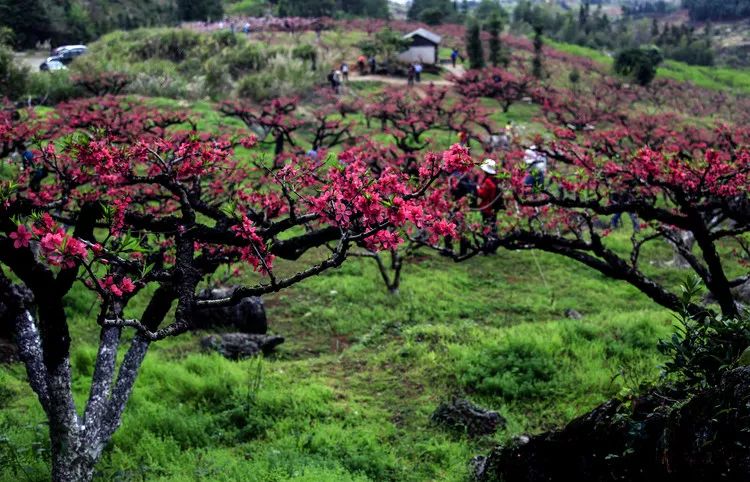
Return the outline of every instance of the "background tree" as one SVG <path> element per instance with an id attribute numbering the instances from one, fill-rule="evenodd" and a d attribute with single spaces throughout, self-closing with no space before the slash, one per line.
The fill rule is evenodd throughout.
<path id="1" fill-rule="evenodd" d="M 359 48 L 368 56 L 381 56 L 386 63 L 391 63 L 397 54 L 407 49 L 411 44 L 411 39 L 404 39 L 402 35 L 388 27 L 386 27 L 374 35 L 373 39 L 368 39 L 358 44 Z"/>
<path id="2" fill-rule="evenodd" d="M 0 98 L 17 99 L 25 92 L 29 68 L 25 66 L 19 66 L 14 57 L 10 44 L 4 42 L 9 42 L 13 40 L 12 32 L 3 28 L 2 35 L 3 39 L 0 42 Z"/>
<path id="3" fill-rule="evenodd" d="M 390 18 L 389 9 L 387 0 L 338 0 L 336 7 L 337 10 L 346 14 L 371 18 Z"/>
<path id="4" fill-rule="evenodd" d="M 505 21 L 508 17 L 507 12 L 502 7 L 498 0 L 481 0 L 474 10 L 473 15 L 481 22 L 485 22 L 490 19 L 495 15 L 499 17 L 501 22 Z"/>
<path id="5" fill-rule="evenodd" d="M 490 18 L 487 24 L 487 29 L 490 36 L 488 45 L 489 47 L 489 61 L 492 66 L 496 67 L 502 63 L 505 63 L 505 59 L 502 50 L 502 46 L 500 38 L 500 33 L 502 30 L 502 23 L 500 17 L 497 13 L 493 13 Z"/>
<path id="6" fill-rule="evenodd" d="M 450 0 L 413 0 L 407 14 L 409 20 L 422 21 L 427 23 L 438 24 L 446 21 L 456 13 Z"/>
<path id="7" fill-rule="evenodd" d="M 223 15 L 223 3 L 219 0 L 177 0 L 177 10 L 180 19 L 188 21 L 196 21 L 215 20 L 220 19 Z"/>
<path id="8" fill-rule="evenodd" d="M 627 49 L 617 54 L 613 67 L 614 71 L 620 75 L 627 76 L 635 80 L 638 84 L 643 86 L 647 85 L 655 78 L 658 65 L 662 62 L 663 58 L 659 50 L 653 46 L 649 48 Z"/>
<path id="9" fill-rule="evenodd" d="M 533 40 L 534 54 L 532 62 L 532 74 L 535 78 L 540 79 L 544 76 L 543 59 L 543 26 L 541 23 L 537 23 L 533 26 L 534 30 L 534 38 Z"/>
<path id="10" fill-rule="evenodd" d="M 483 68 L 485 65 L 484 51 L 482 45 L 481 36 L 481 32 L 479 24 L 476 20 L 470 20 L 466 30 L 466 49 L 469 60 L 470 68 L 475 69 Z"/>

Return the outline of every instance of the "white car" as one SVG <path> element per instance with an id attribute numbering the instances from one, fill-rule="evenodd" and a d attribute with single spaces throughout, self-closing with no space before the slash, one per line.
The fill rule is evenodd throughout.
<path id="1" fill-rule="evenodd" d="M 67 68 L 63 63 L 58 60 L 57 60 L 52 59 L 45 62 L 47 68 L 46 69 L 47 71 L 51 71 L 66 70 Z"/>
<path id="2" fill-rule="evenodd" d="M 88 48 L 84 45 L 66 45 L 55 48 L 52 52 L 52 56 L 58 56 L 62 54 L 67 51 L 76 51 L 85 52 Z"/>
<path id="3" fill-rule="evenodd" d="M 83 45 L 68 45 L 59 47 L 53 50 L 53 55 L 47 58 L 39 67 L 41 71 L 53 70 L 49 68 L 51 63 L 58 62 L 66 65 L 72 62 L 77 57 L 87 52 L 87 47 Z M 60 70 L 57 66 L 54 70 Z"/>

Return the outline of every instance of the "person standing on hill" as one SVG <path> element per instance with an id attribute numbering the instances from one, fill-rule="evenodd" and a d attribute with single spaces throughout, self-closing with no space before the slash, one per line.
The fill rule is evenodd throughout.
<path id="1" fill-rule="evenodd" d="M 459 56 L 459 53 L 457 49 L 455 48 L 453 48 L 451 53 L 451 57 L 452 65 L 455 69 L 456 66 L 456 63 Z"/>
<path id="2" fill-rule="evenodd" d="M 341 88 L 343 76 L 342 72 L 339 70 L 335 70 L 334 73 L 334 90 L 336 94 L 340 94 L 341 92 Z"/>
<path id="3" fill-rule="evenodd" d="M 349 67 L 347 63 L 343 62 L 340 69 L 342 73 L 343 79 L 343 81 L 348 81 Z"/>
<path id="4" fill-rule="evenodd" d="M 420 62 L 418 62 L 414 65 L 415 73 L 415 79 L 416 83 L 420 83 L 421 81 L 421 75 L 423 68 L 423 67 Z"/>
<path id="5" fill-rule="evenodd" d="M 532 145 L 524 152 L 524 160 L 527 170 L 527 175 L 524 181 L 524 185 L 529 186 L 535 189 L 539 188 L 541 189 L 544 185 L 544 179 L 547 168 L 547 160 L 546 156 L 538 151 L 536 146 Z"/>
<path id="6" fill-rule="evenodd" d="M 415 65 L 411 64 L 408 69 L 407 74 L 407 82 L 409 86 L 413 86 L 416 73 Z"/>
<path id="7" fill-rule="evenodd" d="M 370 56 L 369 58 L 370 74 L 372 75 L 376 74 L 377 68 L 377 62 L 375 56 Z"/>
<path id="8" fill-rule="evenodd" d="M 364 55 L 360 55 L 357 61 L 358 69 L 359 71 L 361 76 L 364 76 L 366 72 L 366 59 Z"/>
<path id="9" fill-rule="evenodd" d="M 492 233 L 496 234 L 496 223 L 497 213 L 503 206 L 503 200 L 498 188 L 496 161 L 492 159 L 485 159 L 480 168 L 483 172 L 483 176 L 479 183 L 477 191 L 478 207 L 482 216 L 485 226 L 489 227 Z"/>

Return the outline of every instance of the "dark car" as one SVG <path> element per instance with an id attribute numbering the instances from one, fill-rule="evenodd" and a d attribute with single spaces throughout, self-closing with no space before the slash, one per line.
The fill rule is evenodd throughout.
<path id="1" fill-rule="evenodd" d="M 53 52 L 54 55 L 47 58 L 46 61 L 41 64 L 39 68 L 43 71 L 52 70 L 56 70 L 53 68 L 49 68 L 56 62 L 66 65 L 70 64 L 73 60 L 87 51 L 87 47 L 83 45 L 71 45 L 69 46 L 64 46 L 56 48 Z"/>

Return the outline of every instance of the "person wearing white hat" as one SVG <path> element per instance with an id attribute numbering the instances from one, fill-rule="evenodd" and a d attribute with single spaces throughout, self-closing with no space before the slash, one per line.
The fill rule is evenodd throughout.
<path id="1" fill-rule="evenodd" d="M 477 192 L 478 202 L 478 207 L 482 215 L 485 224 L 489 226 L 494 234 L 496 228 L 496 219 L 498 210 L 503 207 L 503 203 L 502 196 L 498 189 L 497 170 L 497 164 L 495 160 L 491 159 L 485 159 L 479 168 L 485 173 L 483 178 L 480 182 Z"/>
<path id="2" fill-rule="evenodd" d="M 547 160 L 546 156 L 538 151 L 537 146 L 532 145 L 524 152 L 524 161 L 526 165 L 527 175 L 524 181 L 524 185 L 534 187 L 542 187 L 544 184 L 544 178 L 547 168 Z"/>

